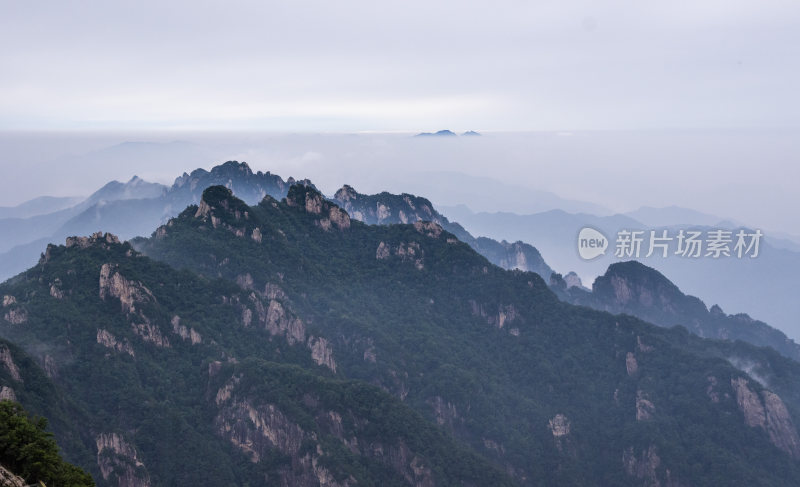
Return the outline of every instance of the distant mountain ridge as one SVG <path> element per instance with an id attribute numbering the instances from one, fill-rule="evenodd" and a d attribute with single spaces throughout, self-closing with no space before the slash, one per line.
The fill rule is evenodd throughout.
<path id="1" fill-rule="evenodd" d="M 181 211 L 188 205 L 199 202 L 203 189 L 218 184 L 233 188 L 242 199 L 256 205 L 266 194 L 279 199 L 284 197 L 291 183 L 311 184 L 309 180 L 295 181 L 292 177 L 285 181 L 280 177 L 271 173 L 253 172 L 247 164 L 234 161 L 228 161 L 209 170 L 198 169 L 177 178 L 172 186 L 150 183 L 135 176 L 126 183 L 112 181 L 75 206 L 58 212 L 26 219 L 12 219 L 0 220 L 0 252 L 0 281 L 20 272 L 34 263 L 47 243 L 62 241 L 69 235 L 89 235 L 100 229 L 119 235 L 123 239 L 150 234 L 153 229 Z"/>
<path id="2" fill-rule="evenodd" d="M 124 184 L 115 181 L 107 184 L 80 204 L 63 214 L 55 215 L 54 224 L 60 223 L 60 228 L 51 229 L 52 233 L 20 248 L 15 248 L 0 256 L 0 278 L 11 276 L 33 263 L 48 242 L 62 240 L 69 235 L 94 233 L 99 227 L 124 239 L 150 234 L 156 227 L 188 205 L 197 203 L 204 189 L 216 184 L 230 188 L 239 198 L 250 204 L 256 204 L 268 195 L 278 200 L 283 198 L 292 184 L 313 185 L 308 179 L 297 181 L 293 178 L 284 181 L 280 176 L 269 173 L 255 172 L 244 162 L 228 161 L 209 170 L 198 169 L 177 178 L 171 187 L 146 182 L 137 177 Z M 522 242 L 497 242 L 488 238 L 474 238 L 456 223 L 452 223 L 435 211 L 429 200 L 407 194 L 397 196 L 386 193 L 370 196 L 358 194 L 350 186 L 345 186 L 334 195 L 334 200 L 342 203 L 348 211 L 353 211 L 353 217 L 371 224 L 405 223 L 422 220 L 440 223 L 500 267 L 536 272 L 547 280 L 552 271 L 535 248 Z"/>
<path id="3" fill-rule="evenodd" d="M 781 330 L 794 339 L 800 339 L 800 300 L 796 299 L 796 283 L 800 270 L 800 252 L 789 250 L 790 246 L 773 244 L 769 232 L 764 232 L 758 257 L 754 259 L 733 257 L 717 259 L 706 257 L 692 259 L 671 255 L 664 259 L 658 253 L 646 259 L 647 248 L 643 248 L 639 261 L 661 272 L 688 293 L 718 304 L 729 312 L 744 312 Z M 619 230 L 650 232 L 664 230 L 657 227 L 650 227 L 626 215 L 598 216 L 593 214 L 552 211 L 529 214 L 518 214 L 506 212 L 490 213 L 474 213 L 465 207 L 439 208 L 448 217 L 457 221 L 473 234 L 498 239 L 520 240 L 534 244 L 549 265 L 560 272 L 575 271 L 586 280 L 602 275 L 609 266 L 621 260 L 614 255 L 614 243 Z M 576 251 L 577 234 L 586 226 L 600 230 L 612 243 L 605 255 L 590 261 L 582 260 Z M 671 236 L 675 237 L 678 229 L 706 232 L 721 229 L 734 233 L 743 227 L 721 225 L 713 226 L 682 225 L 669 227 Z"/>
<path id="4" fill-rule="evenodd" d="M 28 218 L 34 216 L 51 213 L 57 211 L 69 208 L 79 203 L 85 199 L 81 197 L 62 197 L 42 196 L 24 202 L 12 207 L 0 207 L 0 219 L 13 218 Z"/>
<path id="5" fill-rule="evenodd" d="M 249 204 L 256 204 L 266 196 L 282 200 L 292 183 L 314 187 L 309 180 L 295 181 L 292 177 L 285 181 L 279 175 L 252 171 L 246 163 L 230 161 L 208 170 L 198 169 L 177 178 L 171 187 L 146 182 L 135 176 L 128 183 L 110 182 L 68 213 L 85 209 L 67 221 L 58 232 L 63 238 L 71 234 L 90 234 L 100 228 L 118 233 L 124 238 L 148 234 L 181 208 L 198 202 L 205 188 L 215 185 L 226 186 Z M 428 199 L 405 193 L 398 196 L 387 192 L 371 195 L 361 194 L 346 184 L 334 194 L 332 200 L 348 212 L 352 218 L 370 224 L 403 224 L 424 221 L 435 222 L 480 253 L 492 263 L 503 268 L 535 272 L 548 282 L 554 272 L 536 248 L 522 241 L 511 243 L 484 237 L 475 238 L 459 224 L 451 221 L 437 211 Z M 581 291 L 578 275 L 568 275 L 567 301 L 617 313 L 626 312 L 663 326 L 682 324 L 698 335 L 727 339 L 741 339 L 755 344 L 771 346 L 790 358 L 798 358 L 797 345 L 780 332 L 759 321 L 741 317 L 721 323 L 719 319 L 712 321 L 688 299 L 673 299 L 674 315 L 658 315 L 647 309 L 625 307 L 607 300 L 602 293 L 588 295 Z M 0 270 L 5 270 L 7 275 L 14 274 L 36 259 L 47 243 L 58 238 L 54 235 L 7 252 L 0 261 Z M 635 220 L 622 216 L 615 216 L 622 224 L 635 225 Z M 557 221 L 566 221 L 563 212 L 554 211 L 547 214 L 555 215 Z M 548 230 L 556 234 L 563 230 L 553 223 Z"/>
<path id="6" fill-rule="evenodd" d="M 732 341 L 739 340 L 759 346 L 768 346 L 787 357 L 800 362 L 800 345 L 786 336 L 783 332 L 745 314 L 726 315 L 717 304 L 708 308 L 701 299 L 684 294 L 678 287 L 658 271 L 635 260 L 612 264 L 605 273 L 594 281 L 591 291 L 565 285 L 557 274 L 551 281 L 551 288 L 565 301 L 617 314 L 626 313 L 661 326 L 682 326 L 698 336 Z"/>
<path id="7" fill-rule="evenodd" d="M 126 244 L 110 234 L 68 238 L 64 245 L 50 245 L 35 267 L 0 285 L 0 333 L 24 347 L 40 365 L 39 381 L 18 381 L 0 369 L 0 387 L 12 387 L 20 397 L 36 384 L 58 384 L 53 397 L 76 406 L 84 419 L 71 424 L 85 441 L 74 450 L 101 485 L 294 485 L 300 487 L 370 485 L 689 485 L 792 485 L 800 481 L 800 437 L 795 426 L 800 408 L 800 365 L 770 350 L 743 343 L 702 339 L 677 328 L 660 328 L 628 315 L 615 315 L 559 301 L 538 274 L 500 269 L 435 222 L 382 225 L 364 225 L 310 185 L 294 184 L 280 201 L 268 195 L 257 205 L 248 205 L 223 186 L 207 187 L 198 201 L 145 237 Z M 734 359 L 756 364 L 752 375 L 731 364 Z"/>
<path id="8" fill-rule="evenodd" d="M 473 248 L 491 262 L 505 269 L 515 269 L 534 272 L 547 280 L 553 271 L 546 263 L 537 249 L 530 245 L 520 241 L 512 243 L 504 241 L 498 242 L 487 237 L 475 238 L 458 223 L 452 222 L 436 211 L 430 201 L 425 198 L 408 194 L 395 195 L 387 192 L 371 195 L 360 194 L 349 185 L 345 185 L 333 195 L 333 201 L 347 211 L 352 218 L 368 224 L 406 224 L 421 221 L 429 221 L 437 223 Z"/>
<path id="9" fill-rule="evenodd" d="M 446 130 L 440 130 L 434 133 L 428 132 L 422 132 L 416 135 L 416 137 L 452 137 L 457 135 L 453 132 L 445 129 Z"/>

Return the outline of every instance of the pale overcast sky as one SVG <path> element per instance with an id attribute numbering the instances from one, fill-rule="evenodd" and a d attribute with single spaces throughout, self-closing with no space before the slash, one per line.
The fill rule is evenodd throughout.
<path id="1" fill-rule="evenodd" d="M 331 131 L 382 131 L 430 129 L 525 130 L 785 127 L 800 128 L 800 60 L 800 4 L 796 0 L 586 1 L 342 1 L 50 1 L 0 0 L 0 129 L 253 129 Z"/>

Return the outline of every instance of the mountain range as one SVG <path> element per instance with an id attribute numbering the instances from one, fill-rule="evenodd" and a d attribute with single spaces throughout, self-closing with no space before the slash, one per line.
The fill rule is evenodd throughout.
<path id="1" fill-rule="evenodd" d="M 773 240 L 769 232 L 763 231 L 758 258 L 684 258 L 673 255 L 664 258 L 659 254 L 646 258 L 646 247 L 637 260 L 659 271 L 691 295 L 698 296 L 727 310 L 737 313 L 745 312 L 780 329 L 792 338 L 800 338 L 800 302 L 794 298 L 796 276 L 800 274 L 800 255 L 785 238 L 779 237 Z M 560 272 L 575 271 L 587 282 L 603 274 L 609 265 L 622 260 L 614 255 L 614 243 L 620 230 L 654 232 L 659 234 L 666 229 L 673 238 L 681 230 L 706 232 L 721 229 L 735 233 L 740 229 L 751 230 L 723 220 L 712 227 L 694 223 L 674 224 L 667 227 L 651 227 L 627 215 L 598 216 L 590 213 L 573 213 L 557 210 L 525 215 L 512 213 L 474 213 L 464 206 L 440 208 L 441 212 L 461 224 L 473 234 L 497 239 L 520 240 L 534 244 L 549 265 Z M 576 250 L 578 233 L 585 226 L 601 231 L 609 240 L 610 246 L 604 255 L 590 261 L 582 260 Z M 672 211 L 666 211 L 656 218 L 652 215 L 654 223 L 672 221 L 667 219 Z"/>
<path id="2" fill-rule="evenodd" d="M 65 459 L 91 473 L 99 485 L 529 485 L 789 485 L 800 482 L 800 437 L 795 426 L 800 410 L 798 346 L 779 331 L 743 315 L 730 315 L 685 293 L 658 271 L 636 262 L 615 263 L 587 290 L 576 276 L 555 274 L 534 246 L 476 237 L 438 213 L 428 199 L 408 194 L 361 194 L 345 185 L 328 199 L 310 183 L 251 171 L 246 165 L 232 162 L 182 175 L 171 188 L 146 186 L 152 198 L 100 199 L 59 228 L 124 228 L 131 239 L 129 243 L 109 233 L 64 237 L 62 245 L 48 244 L 35 265 L 0 285 L 0 398 L 19 400 L 28 411 L 48 418 Z M 118 185 L 111 193 L 126 194 Z"/>

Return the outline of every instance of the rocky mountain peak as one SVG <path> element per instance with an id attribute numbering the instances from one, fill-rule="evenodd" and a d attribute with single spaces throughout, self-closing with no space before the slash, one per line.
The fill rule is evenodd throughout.
<path id="1" fill-rule="evenodd" d="M 220 165 L 214 167 L 211 171 L 212 174 L 221 174 L 242 175 L 249 176 L 253 175 L 253 172 L 249 165 L 245 162 L 232 161 L 228 161 Z"/>
<path id="2" fill-rule="evenodd" d="M 593 292 L 599 297 L 620 306 L 633 306 L 656 307 L 661 308 L 665 311 L 671 311 L 677 301 L 682 303 L 691 297 L 687 296 L 665 276 L 656 270 L 636 261 L 628 261 L 611 264 L 605 274 L 597 278 L 593 285 Z M 703 313 L 707 311 L 704 304 L 698 301 L 695 311 Z"/>
<path id="3" fill-rule="evenodd" d="M 328 200 L 313 185 L 293 184 L 289 190 L 286 199 L 287 205 L 291 207 L 295 207 L 303 209 L 306 213 L 320 216 L 316 223 L 320 227 L 327 231 L 334 225 L 338 228 L 343 230 L 350 227 L 350 217 L 347 212 Z"/>
<path id="4" fill-rule="evenodd" d="M 289 189 L 286 200 L 288 205 L 292 207 L 297 207 L 304 208 L 309 213 L 316 214 L 320 214 L 332 204 L 326 201 L 325 197 L 315 187 L 298 184 L 293 184 Z"/>
<path id="5" fill-rule="evenodd" d="M 334 195 L 334 199 L 338 201 L 346 202 L 357 199 L 359 195 L 353 187 L 349 185 L 343 185 Z"/>
<path id="6" fill-rule="evenodd" d="M 119 238 L 115 235 L 110 233 L 97 232 L 88 237 L 82 236 L 75 236 L 67 237 L 65 244 L 67 248 L 75 247 L 82 248 L 88 248 L 94 246 L 98 246 L 106 248 L 111 245 L 117 245 L 121 243 Z"/>

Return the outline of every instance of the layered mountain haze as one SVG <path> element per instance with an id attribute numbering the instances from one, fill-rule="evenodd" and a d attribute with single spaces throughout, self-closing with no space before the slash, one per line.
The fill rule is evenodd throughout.
<path id="1" fill-rule="evenodd" d="M 271 173 L 253 172 L 246 163 L 229 162 L 213 168 L 209 171 L 198 169 L 177 178 L 171 187 L 145 181 L 135 176 L 126 183 L 114 181 L 107 184 L 77 205 L 60 211 L 25 219 L 18 218 L 1 220 L 0 257 L 0 279 L 5 279 L 33 265 L 47 243 L 58 242 L 71 235 L 88 235 L 100 228 L 114 233 L 124 239 L 150 234 L 154 228 L 176 215 L 188 205 L 198 202 L 204 189 L 217 183 L 233 188 L 245 201 L 256 203 L 268 194 L 278 198 L 285 196 L 288 186 L 296 181 L 292 178 L 287 181 Z"/>
<path id="2" fill-rule="evenodd" d="M 800 272 L 800 252 L 792 250 L 796 246 L 777 237 L 774 245 L 769 232 L 765 231 L 760 243 L 758 257 L 686 258 L 671 254 L 664 258 L 657 252 L 647 259 L 648 249 L 644 244 L 638 260 L 662 273 L 688 293 L 702 298 L 736 314 L 745 312 L 778 328 L 794 339 L 800 338 L 800 301 L 794 298 L 796 279 Z M 646 232 L 668 230 L 673 238 L 680 229 L 706 232 L 719 229 L 728 230 L 735 234 L 740 228 L 750 232 L 755 230 L 720 221 L 719 226 L 683 225 L 678 224 L 667 227 L 651 227 L 626 215 L 598 216 L 590 214 L 553 211 L 526 215 L 511 213 L 474 213 L 464 206 L 439 208 L 448 217 L 457 221 L 473 234 L 499 239 L 520 240 L 534 244 L 549 265 L 560 272 L 575 271 L 585 282 L 591 282 L 611 265 L 622 260 L 614 255 L 617 233 L 621 230 Z M 576 250 L 578 232 L 586 226 L 601 231 L 610 241 L 605 255 L 589 261 L 581 259 Z M 669 218 L 665 213 L 655 212 L 662 218 Z"/>
<path id="3" fill-rule="evenodd" d="M 84 200 L 80 197 L 59 197 L 41 196 L 12 207 L 0 207 L 0 219 L 11 218 L 26 218 L 43 214 L 46 214 L 69 208 Z"/>
<path id="4" fill-rule="evenodd" d="M 108 185 L 58 230 L 80 229 L 62 240 L 66 245 L 47 245 L 35 266 L 0 285 L 0 333 L 12 351 L 0 377 L 0 395 L 48 418 L 66 459 L 90 472 L 99 485 L 416 485 L 785 485 L 800 482 L 800 436 L 795 425 L 800 417 L 800 348 L 781 332 L 743 315 L 728 315 L 683 292 L 659 272 L 635 262 L 614 264 L 587 290 L 577 274 L 555 274 L 536 248 L 526 243 L 477 238 L 438 212 L 428 199 L 406 193 L 361 194 L 346 184 L 328 199 L 312 183 L 251 170 L 245 163 L 229 162 L 215 168 L 182 174 L 170 188 L 135 180 Z M 124 230 L 122 238 L 108 233 L 90 233 L 96 228 Z"/>
<path id="5" fill-rule="evenodd" d="M 499 270 L 433 222 L 372 227 L 347 219 L 316 190 L 294 186 L 283 203 L 268 198 L 257 207 L 248 207 L 213 187 L 199 207 L 191 208 L 155 233 L 153 239 L 136 241 L 136 246 L 153 257 L 212 276 L 221 276 L 253 290 L 270 289 L 278 282 L 299 315 L 325 331 L 339 373 L 381 385 L 502 466 L 520 482 L 549 481 L 588 483 L 599 474 L 608 482 L 634 483 L 648 479 L 680 478 L 680 461 L 668 467 L 667 453 L 703 456 L 693 449 L 724 432 L 740 430 L 734 423 L 702 434 L 703 442 L 679 447 L 649 428 L 664 413 L 675 431 L 683 431 L 682 406 L 674 403 L 675 385 L 696 376 L 697 395 L 683 398 L 698 409 L 730 403 L 734 411 L 749 410 L 748 402 L 736 397 L 753 397 L 763 412 L 769 394 L 758 392 L 759 383 L 745 379 L 742 386 L 723 355 L 734 352 L 732 344 L 694 339 L 678 331 L 655 328 L 631 318 L 615 317 L 559 303 L 536 274 Z M 793 426 L 782 427 L 774 444 L 794 445 L 796 434 Z M 630 446 L 614 433 L 625 424 L 635 432 Z M 786 404 L 774 408 L 784 425 L 792 424 Z M 740 344 L 742 357 L 758 357 L 759 349 Z M 693 435 L 715 422 L 692 423 Z M 535 450 L 541 461 L 531 466 L 528 458 Z M 535 399 L 541 390 L 550 391 L 541 401 Z M 318 286 L 321 281 L 346 285 Z M 786 362 L 775 353 L 775 364 Z M 619 411 L 609 416 L 598 411 Z"/>
<path id="6" fill-rule="evenodd" d="M 743 313 L 728 315 L 716 304 L 709 307 L 699 298 L 685 294 L 661 273 L 636 261 L 613 263 L 605 273 L 594 281 L 591 291 L 575 284 L 571 285 L 557 274 L 551 278 L 551 288 L 565 301 L 619 314 L 626 313 L 658 325 L 668 327 L 681 325 L 697 336 L 733 341 L 738 340 L 759 346 L 768 346 L 789 358 L 800 362 L 800 345 L 780 331 Z"/>
<path id="7" fill-rule="evenodd" d="M 422 485 L 473 482 L 481 485 L 509 483 L 501 473 L 430 425 L 397 399 L 370 385 L 333 379 L 336 368 L 329 343 L 291 311 L 288 297 L 275 285 L 263 295 L 224 281 L 211 281 L 155 263 L 109 234 L 69 239 L 66 246 L 50 246 L 38 266 L 3 286 L 5 318 L 2 333 L 31 350 L 46 368 L 49 379 L 58 384 L 50 400 L 70 400 L 84 419 L 73 424 L 88 441 L 70 451 L 93 474 L 100 485 L 212 485 L 273 483 L 281 485 L 350 485 L 381 482 Z M 10 380 L 17 398 L 24 400 L 30 382 Z"/>
<path id="8" fill-rule="evenodd" d="M 500 242 L 484 237 L 475 238 L 458 223 L 452 222 L 436 211 L 427 199 L 405 193 L 398 196 L 385 192 L 374 195 L 365 195 L 357 193 L 352 187 L 345 185 L 335 193 L 332 200 L 341 206 L 355 219 L 368 224 L 406 224 L 421 221 L 429 221 L 434 222 L 453 234 L 460 240 L 466 243 L 494 264 L 506 269 L 515 269 L 534 272 L 547 280 L 553 271 L 545 262 L 538 250 L 530 245 L 520 241 L 509 243 L 504 240 Z"/>

